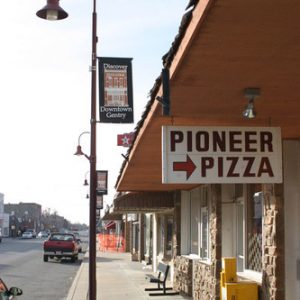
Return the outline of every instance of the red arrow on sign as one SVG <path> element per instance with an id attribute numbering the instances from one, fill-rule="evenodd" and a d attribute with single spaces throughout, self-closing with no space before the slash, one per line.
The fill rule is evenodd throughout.
<path id="1" fill-rule="evenodd" d="M 186 178 L 188 181 L 188 179 L 192 174 L 196 168 L 196 166 L 188 155 L 187 154 L 187 158 L 186 162 L 173 162 L 173 171 L 185 171 L 186 173 Z"/>

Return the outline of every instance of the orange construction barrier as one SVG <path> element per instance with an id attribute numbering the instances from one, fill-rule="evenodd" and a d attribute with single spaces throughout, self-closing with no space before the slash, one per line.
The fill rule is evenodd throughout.
<path id="1" fill-rule="evenodd" d="M 113 234 L 99 233 L 98 235 L 99 249 L 100 251 L 105 252 L 125 252 L 125 241 L 124 237 L 119 235 Z"/>

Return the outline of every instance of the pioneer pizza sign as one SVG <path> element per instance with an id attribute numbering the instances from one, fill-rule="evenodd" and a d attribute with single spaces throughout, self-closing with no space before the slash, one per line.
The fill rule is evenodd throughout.
<path id="1" fill-rule="evenodd" d="M 280 128 L 270 127 L 209 127 L 163 126 L 162 131 L 162 183 L 282 183 L 282 154 L 281 135 Z"/>

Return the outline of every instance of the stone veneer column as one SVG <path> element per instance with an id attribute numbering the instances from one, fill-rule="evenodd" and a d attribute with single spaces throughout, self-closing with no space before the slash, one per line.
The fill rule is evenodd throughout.
<path id="1" fill-rule="evenodd" d="M 184 293 L 188 295 L 188 296 L 192 296 L 193 266 L 193 260 L 187 257 L 181 256 L 177 256 L 175 260 L 174 261 L 174 271 L 173 288 L 175 291 L 179 291 Z"/>
<path id="2" fill-rule="evenodd" d="M 285 300 L 285 292 L 284 288 L 285 282 L 284 272 L 285 274 L 284 257 L 284 208 L 283 185 L 264 184 L 263 186 L 264 202 L 264 215 L 263 232 L 264 236 L 263 241 L 263 248 L 264 252 L 263 263 L 263 272 L 262 291 L 264 300 Z"/>
<path id="3" fill-rule="evenodd" d="M 214 277 L 215 282 L 215 300 L 220 299 L 220 275 L 222 268 L 222 187 L 219 183 L 218 185 L 212 185 L 212 197 L 211 201 L 212 205 L 212 212 L 210 216 L 210 226 L 212 226 L 210 231 L 211 243 L 212 243 L 211 248 L 211 259 L 213 267 L 213 272 L 212 273 Z"/>

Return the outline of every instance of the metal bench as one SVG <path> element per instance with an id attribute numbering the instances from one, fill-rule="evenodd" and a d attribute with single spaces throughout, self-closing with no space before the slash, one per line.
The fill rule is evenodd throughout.
<path id="1" fill-rule="evenodd" d="M 165 292 L 168 290 L 172 290 L 172 288 L 170 287 L 166 287 L 166 282 L 168 275 L 170 267 L 169 265 L 160 262 L 157 269 L 158 273 L 156 276 L 152 274 L 146 274 L 146 279 L 148 279 L 150 283 L 157 283 L 157 288 L 145 288 L 145 291 L 163 291 L 160 293 L 149 293 L 149 296 L 173 295 L 177 295 L 180 293 L 178 292 Z"/>

